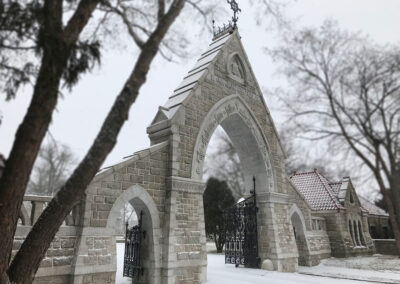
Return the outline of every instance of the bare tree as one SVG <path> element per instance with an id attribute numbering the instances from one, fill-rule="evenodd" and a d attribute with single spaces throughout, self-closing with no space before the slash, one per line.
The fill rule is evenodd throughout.
<path id="1" fill-rule="evenodd" d="M 213 177 L 226 182 L 232 193 L 236 201 L 245 195 L 246 189 L 244 186 L 244 179 L 241 170 L 240 159 L 231 141 L 225 132 L 221 128 L 217 128 L 212 141 L 214 149 L 207 153 L 204 166 L 204 175 L 206 179 Z"/>
<path id="2" fill-rule="evenodd" d="M 373 175 L 375 181 L 386 203 L 393 228 L 399 253 L 400 253 L 400 127 L 400 48 L 396 46 L 380 46 L 365 37 L 340 30 L 335 22 L 326 21 L 319 29 L 305 29 L 285 34 L 283 41 L 283 45 L 271 52 L 272 56 L 282 64 L 283 70 L 290 82 L 292 87 L 280 96 L 284 98 L 285 108 L 288 112 L 289 118 L 288 123 L 292 124 L 294 132 L 312 141 L 324 140 L 328 151 L 343 158 L 351 154 L 360 159 Z"/>
<path id="3" fill-rule="evenodd" d="M 326 159 L 326 155 L 321 157 L 317 157 L 306 148 L 316 147 L 316 143 L 309 145 L 305 145 L 295 139 L 293 131 L 284 127 L 280 132 L 280 140 L 285 152 L 285 163 L 286 173 L 290 176 L 294 171 L 301 172 L 309 171 L 315 169 L 316 169 L 330 181 L 338 181 L 343 177 L 349 175 L 345 168 L 337 167 L 334 162 Z"/>
<path id="4" fill-rule="evenodd" d="M 31 83 L 33 90 L 32 99 L 26 114 L 16 133 L 15 140 L 5 166 L 0 182 L 0 234 L 2 238 L 0 245 L 0 283 L 30 283 L 34 276 L 47 249 L 63 221 L 74 205 L 84 198 L 84 190 L 116 143 L 117 136 L 128 115 L 130 107 L 135 101 L 141 87 L 145 82 L 151 63 L 159 51 L 168 59 L 184 47 L 183 41 L 177 41 L 174 33 L 166 34 L 186 4 L 203 17 L 187 17 L 191 19 L 206 19 L 207 13 L 213 6 L 206 1 L 173 0 L 169 1 L 97 0 L 27 0 L 19 1 L 8 0 L 0 2 L 0 87 L 10 99 L 16 95 L 20 86 Z M 109 26 L 107 21 L 109 16 L 116 17 L 124 26 L 139 52 L 132 66 L 132 70 L 115 101 L 90 149 L 37 221 L 11 263 L 11 251 L 19 213 L 24 195 L 34 163 L 49 125 L 63 86 L 71 89 L 79 80 L 83 73 L 90 71 L 95 64 L 100 62 L 100 47 Z M 93 30 L 86 34 L 89 21 L 94 24 Z M 108 32 L 115 39 L 117 33 Z M 169 36 L 172 41 L 166 41 Z"/>
<path id="5" fill-rule="evenodd" d="M 13 146 L 0 181 L 0 234 L 2 238 L 0 245 L 0 283 L 27 283 L 31 282 L 51 242 L 63 221 L 74 205 L 84 198 L 85 189 L 115 144 L 119 131 L 127 119 L 130 107 L 135 101 L 141 87 L 145 82 L 151 64 L 172 24 L 181 12 L 185 4 L 185 0 L 162 1 L 114 1 L 82 0 L 78 1 L 47 0 L 41 1 L 2 2 L 0 6 L 1 25 L 0 34 L 1 49 L 10 52 L 28 50 L 33 51 L 37 56 L 38 68 L 34 68 L 35 64 L 19 67 L 17 63 L 13 66 L 4 61 L 8 57 L 2 57 L 1 75 L 11 79 L 12 84 L 1 86 L 14 95 L 18 86 L 33 79 L 34 83 L 32 99 L 25 117 L 18 129 Z M 83 31 L 101 1 L 102 8 L 118 7 L 123 10 L 121 5 L 135 5 L 141 3 L 139 14 L 148 14 L 153 16 L 138 21 L 144 25 L 135 26 L 134 22 L 125 23 L 129 33 L 139 50 L 136 61 L 132 63 L 132 70 L 115 101 L 90 149 L 80 163 L 49 204 L 33 227 L 11 263 L 11 250 L 19 212 L 31 171 L 42 141 L 47 130 L 58 99 L 61 81 L 71 86 L 78 81 L 82 73 L 89 70 L 93 62 L 98 61 L 100 57 L 99 48 L 100 44 L 97 39 L 80 40 Z M 65 25 L 63 20 L 67 15 L 72 15 Z M 143 26 L 147 27 L 146 31 L 141 30 Z M 124 21 L 124 14 L 119 16 Z"/>
<path id="6" fill-rule="evenodd" d="M 57 192 L 66 181 L 76 163 L 75 158 L 71 150 L 68 146 L 56 141 L 53 137 L 49 136 L 45 144 L 42 145 L 34 165 L 30 180 L 28 184 L 27 191 L 30 194 L 34 194 L 52 196 Z"/>

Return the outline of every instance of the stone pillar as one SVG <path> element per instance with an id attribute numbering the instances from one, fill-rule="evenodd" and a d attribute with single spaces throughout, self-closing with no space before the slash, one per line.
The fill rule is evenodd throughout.
<path id="1" fill-rule="evenodd" d="M 257 204 L 259 209 L 258 214 L 259 257 L 260 256 L 262 262 L 267 259 L 272 261 L 275 270 L 286 272 L 295 272 L 298 268 L 298 254 L 292 226 L 291 225 L 288 216 L 289 212 L 288 203 L 288 195 L 280 193 L 268 192 L 270 193 L 257 193 Z"/>
<path id="2" fill-rule="evenodd" d="M 167 189 L 166 212 L 165 221 L 163 227 L 164 242 L 163 247 L 162 278 L 162 283 L 168 284 L 179 283 L 202 283 L 206 281 L 207 258 L 205 228 L 203 202 L 203 193 L 205 189 L 205 183 L 189 179 L 177 177 L 169 177 L 167 180 Z"/>

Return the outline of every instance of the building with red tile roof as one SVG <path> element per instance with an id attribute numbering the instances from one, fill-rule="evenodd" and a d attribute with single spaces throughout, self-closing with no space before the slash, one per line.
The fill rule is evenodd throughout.
<path id="1" fill-rule="evenodd" d="M 371 236 L 371 223 L 376 223 L 375 219 L 384 220 L 388 221 L 388 215 L 384 211 L 365 199 L 358 196 L 351 181 L 350 177 L 344 177 L 341 181 L 333 182 L 330 181 L 316 169 L 312 171 L 306 172 L 295 172 L 290 176 L 290 180 L 293 185 L 304 198 L 311 210 L 310 214 L 315 218 L 317 216 L 321 218 L 325 221 L 326 231 L 329 236 L 332 254 L 333 256 L 342 257 L 374 253 L 375 249 L 373 240 Z M 311 224 L 314 228 L 319 226 L 316 224 Z"/>

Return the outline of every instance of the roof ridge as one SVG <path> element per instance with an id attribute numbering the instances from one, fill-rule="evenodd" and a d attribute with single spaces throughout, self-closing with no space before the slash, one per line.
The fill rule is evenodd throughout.
<path id="1" fill-rule="evenodd" d="M 296 175 L 300 175 L 311 174 L 315 172 L 316 171 L 304 172 L 296 172 L 296 171 L 289 177 L 292 177 Z"/>
<path id="2" fill-rule="evenodd" d="M 316 174 L 318 178 L 321 182 L 326 191 L 334 203 L 337 209 L 341 209 L 340 208 L 337 204 L 338 203 L 336 199 L 336 198 L 333 197 L 331 192 L 330 191 L 325 185 L 325 184 L 322 180 L 320 176 L 322 176 L 319 172 L 315 171 Z M 327 181 L 329 186 L 329 182 L 325 177 L 324 177 Z"/>

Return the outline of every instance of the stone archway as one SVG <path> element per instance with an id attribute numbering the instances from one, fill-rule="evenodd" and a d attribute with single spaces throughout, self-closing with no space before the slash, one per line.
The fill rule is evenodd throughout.
<path id="1" fill-rule="evenodd" d="M 110 211 L 106 228 L 114 232 L 118 231 L 116 227 L 121 223 L 117 221 L 121 218 L 121 210 L 125 205 L 127 203 L 131 203 L 138 216 L 141 211 L 143 212 L 142 228 L 145 232 L 145 237 L 142 244 L 141 253 L 141 259 L 144 270 L 144 274 L 141 279 L 144 283 L 161 283 L 161 248 L 159 242 L 159 237 L 161 234 L 159 215 L 157 208 L 152 198 L 144 188 L 138 185 L 133 185 L 120 194 L 114 203 Z"/>
<path id="2" fill-rule="evenodd" d="M 306 235 L 306 230 L 305 221 L 302 213 L 295 203 L 293 204 L 289 212 L 290 220 L 295 238 L 298 254 L 298 264 L 304 266 L 310 266 L 310 253 L 308 241 Z"/>
<path id="3" fill-rule="evenodd" d="M 288 214 L 291 201 L 288 194 L 289 182 L 285 174 L 283 149 L 280 144 L 278 135 L 241 43 L 237 30 L 233 32 L 214 39 L 207 50 L 177 88 L 164 106 L 160 107 L 153 121 L 147 129 L 151 143 L 150 148 L 137 152 L 121 162 L 99 173 L 88 188 L 87 193 L 84 228 L 75 273 L 87 274 L 88 263 L 92 271 L 108 269 L 107 277 L 111 279 L 115 270 L 114 263 L 108 262 L 106 267 L 100 262 L 104 258 L 109 259 L 109 251 L 105 251 L 105 256 L 90 258 L 89 253 L 96 249 L 87 246 L 98 239 L 105 243 L 113 241 L 113 225 L 119 216 L 119 209 L 127 202 L 131 202 L 136 211 L 145 210 L 144 223 L 151 227 L 146 230 L 152 232 L 153 249 L 148 256 L 149 273 L 154 279 L 154 283 L 204 283 L 207 279 L 207 256 L 203 201 L 204 184 L 201 180 L 204 157 L 211 136 L 218 125 L 222 126 L 234 145 L 242 165 L 246 189 L 252 189 L 252 177 L 256 176 L 258 245 L 261 261 L 269 259 L 277 271 L 296 271 L 298 256 Z"/>
<path id="4" fill-rule="evenodd" d="M 252 177 L 256 176 L 256 188 L 259 193 L 276 192 L 275 183 L 269 154 L 270 152 L 267 140 L 263 134 L 257 121 L 252 113 L 251 109 L 239 95 L 231 95 L 220 100 L 210 109 L 203 121 L 198 133 L 194 148 L 191 169 L 191 178 L 195 180 L 202 180 L 204 157 L 211 137 L 218 125 L 221 125 L 231 140 L 239 157 L 242 166 L 245 183 L 246 188 L 252 188 Z"/>

